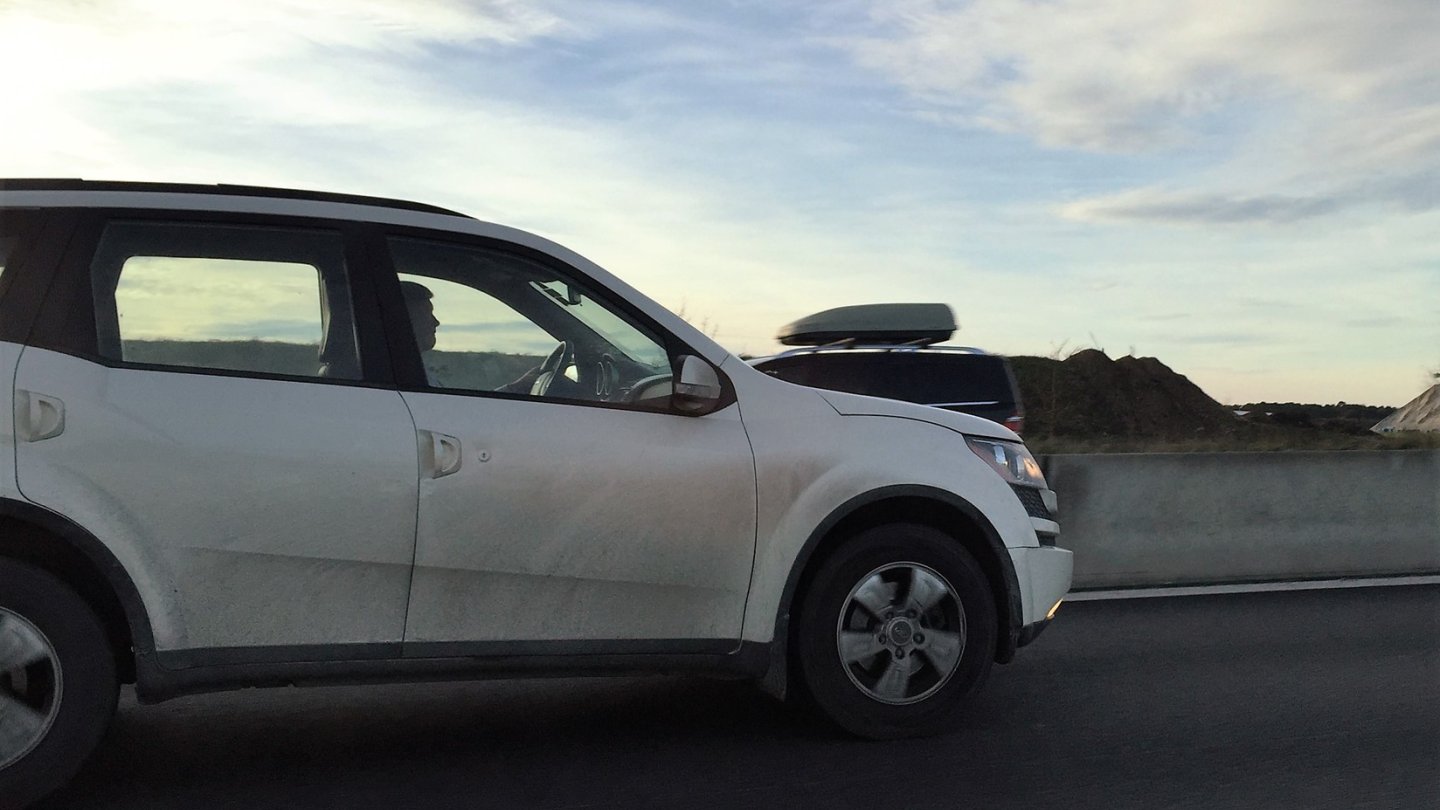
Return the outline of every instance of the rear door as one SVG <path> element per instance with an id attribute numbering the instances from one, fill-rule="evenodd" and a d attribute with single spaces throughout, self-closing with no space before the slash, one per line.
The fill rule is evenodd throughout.
<path id="1" fill-rule="evenodd" d="M 106 542 L 130 571 L 147 601 L 159 649 L 172 651 L 170 664 L 383 656 L 397 653 L 408 596 L 416 507 L 414 424 L 391 382 L 366 281 L 357 275 L 345 227 L 335 223 L 181 213 L 142 215 L 118 211 L 90 215 L 79 231 L 15 374 L 17 479 L 24 497 L 75 520 Z"/>

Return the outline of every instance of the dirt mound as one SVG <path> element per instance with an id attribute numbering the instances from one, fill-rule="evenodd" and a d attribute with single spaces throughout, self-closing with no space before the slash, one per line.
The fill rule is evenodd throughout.
<path id="1" fill-rule="evenodd" d="M 1386 433 L 1396 431 L 1440 431 L 1440 384 L 1437 384 L 1374 426 L 1372 430 L 1378 433 Z"/>
<path id="2" fill-rule="evenodd" d="M 1011 358 L 1026 409 L 1026 436 L 1129 437 L 1179 440 L 1227 436 L 1240 428 L 1232 411 L 1209 397 L 1202 390 L 1155 358 L 1126 356 L 1116 360 L 1094 349 L 1079 352 L 1063 360 L 1020 356 Z"/>

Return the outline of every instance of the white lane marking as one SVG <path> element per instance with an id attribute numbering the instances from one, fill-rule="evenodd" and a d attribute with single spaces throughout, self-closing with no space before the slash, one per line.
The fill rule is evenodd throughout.
<path id="1" fill-rule="evenodd" d="M 1297 591 L 1417 585 L 1440 585 L 1440 575 L 1406 576 L 1256 583 L 1203 586 L 1183 586 L 1152 588 L 1115 589 L 1072 592 L 1065 597 L 1066 602 L 1097 601 L 1199 595 L 1238 594 L 1289 591 Z"/>

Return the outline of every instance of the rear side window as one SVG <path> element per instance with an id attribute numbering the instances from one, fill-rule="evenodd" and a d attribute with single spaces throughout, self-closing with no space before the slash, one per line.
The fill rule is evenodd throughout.
<path id="1" fill-rule="evenodd" d="M 353 380 L 361 376 L 342 238 L 338 233 L 238 226 L 140 223 L 114 223 L 106 228 L 91 267 L 98 346 L 101 356 L 126 363 Z"/>
<path id="2" fill-rule="evenodd" d="M 1015 397 L 1003 358 L 997 356 L 937 353 L 853 351 L 820 353 L 781 358 L 759 366 L 765 373 L 801 385 L 931 405 L 963 405 L 1014 404 Z"/>

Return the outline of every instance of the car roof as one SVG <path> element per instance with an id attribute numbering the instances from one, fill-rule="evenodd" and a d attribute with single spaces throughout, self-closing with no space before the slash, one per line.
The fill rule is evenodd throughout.
<path id="1" fill-rule="evenodd" d="M 75 178 L 0 178 L 0 193 L 21 192 L 70 192 L 72 204 L 85 204 L 88 195 L 102 192 L 239 197 L 279 200 L 299 200 L 369 206 L 469 218 L 465 214 L 433 205 L 392 198 L 297 189 L 227 184 L 201 184 L 87 180 Z"/>

